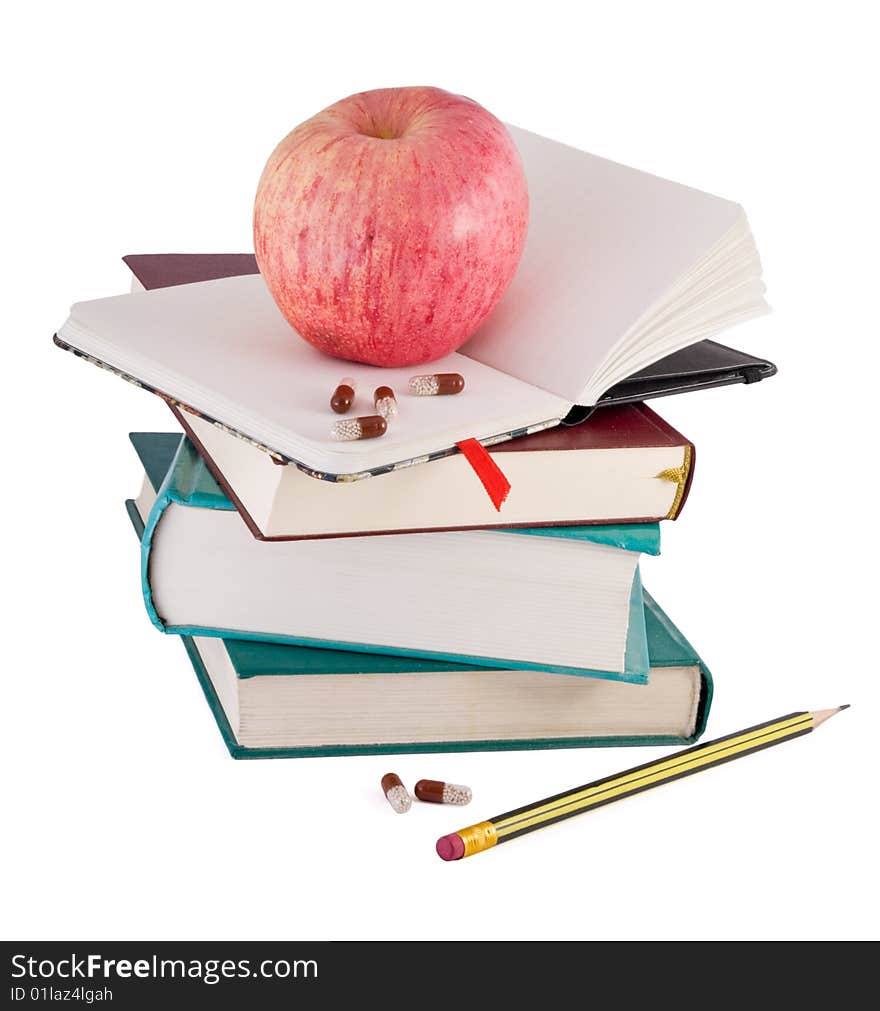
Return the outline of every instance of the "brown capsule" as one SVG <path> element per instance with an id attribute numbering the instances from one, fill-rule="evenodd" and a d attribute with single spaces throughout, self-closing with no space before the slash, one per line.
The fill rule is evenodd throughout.
<path id="1" fill-rule="evenodd" d="M 437 781 L 427 780 L 421 780 L 416 783 L 414 790 L 415 796 L 420 800 L 424 802 L 443 804 L 450 804 L 462 806 L 468 804 L 472 798 L 472 792 L 469 787 Z"/>
<path id="2" fill-rule="evenodd" d="M 394 773 L 388 773 L 381 778 L 381 786 L 388 802 L 396 813 L 405 813 L 411 808 L 412 799 L 399 777 Z"/>
<path id="3" fill-rule="evenodd" d="M 394 392 L 389 386 L 379 386 L 374 393 L 374 406 L 377 413 L 389 421 L 396 417 L 398 412 L 398 407 Z"/>
<path id="4" fill-rule="evenodd" d="M 336 388 L 330 400 L 331 409 L 336 413 L 341 414 L 347 413 L 351 408 L 353 404 L 355 396 L 355 380 L 348 377 L 344 377 Z"/>
<path id="5" fill-rule="evenodd" d="M 409 381 L 409 391 L 412 395 L 419 396 L 454 395 L 462 392 L 465 386 L 465 381 L 463 376 L 457 373 L 442 373 L 440 374 L 420 375 L 411 377 Z"/>
<path id="6" fill-rule="evenodd" d="M 334 423 L 331 429 L 331 435 L 339 441 L 351 441 L 374 438 L 384 435 L 387 429 L 386 419 L 378 415 L 374 415 L 341 420 Z"/>

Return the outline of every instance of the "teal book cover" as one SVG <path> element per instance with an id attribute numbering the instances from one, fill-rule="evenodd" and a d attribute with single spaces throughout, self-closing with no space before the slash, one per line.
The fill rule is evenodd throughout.
<path id="1" fill-rule="evenodd" d="M 530 669 L 640 683 L 647 682 L 649 664 L 642 589 L 637 566 L 632 583 L 623 670 L 602 670 L 509 659 L 403 648 L 397 650 L 387 645 L 252 633 L 240 629 L 171 624 L 163 620 L 154 604 L 150 573 L 155 534 L 171 504 L 188 508 L 235 512 L 235 508 L 214 479 L 195 448 L 185 437 L 158 433 L 132 433 L 131 440 L 144 466 L 149 481 L 157 493 L 145 520 L 141 544 L 141 570 L 144 601 L 151 621 L 164 632 L 189 636 L 212 636 L 241 639 L 245 638 L 311 647 L 414 656 L 435 660 L 446 660 L 496 668 Z M 516 536 L 549 538 L 596 543 L 631 552 L 659 554 L 659 524 L 624 524 L 574 527 L 522 529 L 504 532 Z M 496 532 L 486 531 L 485 536 L 498 536 Z"/>
<path id="2" fill-rule="evenodd" d="M 684 745 L 697 741 L 704 731 L 712 702 L 713 684 L 711 673 L 692 646 L 649 594 L 644 593 L 644 616 L 650 661 L 650 682 L 653 686 L 666 672 L 693 671 L 692 686 L 682 698 L 677 719 L 685 727 L 676 731 L 566 734 L 499 738 L 488 736 L 464 740 L 444 739 L 440 732 L 432 740 L 384 740 L 380 743 L 253 745 L 240 741 L 238 687 L 250 681 L 325 679 L 332 682 L 336 699 L 343 684 L 351 685 L 350 676 L 451 674 L 455 677 L 467 672 L 479 680 L 495 672 L 487 668 L 446 661 L 234 639 L 201 639 L 183 634 L 179 636 L 197 677 L 211 713 L 230 756 L 235 759 L 298 758 L 487 751 L 566 749 L 597 747 Z M 220 643 L 228 660 L 229 678 L 212 678 L 199 645 L 203 648 L 212 643 Z M 608 692 L 647 693 L 652 688 L 610 681 L 600 683 Z M 129 499 L 126 505 L 134 527 L 140 537 L 144 525 L 135 503 Z M 314 736 L 322 731 L 322 715 L 310 708 L 308 718 Z M 567 705 L 559 721 L 572 722 Z M 589 680 L 577 678 L 570 681 L 586 687 Z M 627 721 L 626 703 L 622 703 L 621 721 Z M 522 677 L 541 676 L 522 671 Z"/>
<path id="3" fill-rule="evenodd" d="M 246 746 L 239 741 L 201 655 L 196 641 L 190 636 L 180 636 L 229 755 L 236 759 L 354 756 L 358 755 L 565 749 L 596 747 L 653 746 L 677 746 L 695 743 L 705 730 L 713 695 L 712 675 L 690 644 L 653 599 L 645 593 L 645 614 L 651 657 L 651 677 L 662 677 L 664 668 L 697 668 L 697 686 L 691 707 L 692 719 L 685 733 L 638 733 L 499 739 L 408 741 L 396 742 L 268 747 Z M 410 658 L 336 651 L 238 640 L 222 640 L 238 678 L 320 676 L 328 679 L 347 670 L 390 673 L 431 673 L 466 670 L 463 665 Z M 473 666 L 469 670 L 479 678 L 487 669 Z M 610 682 L 614 687 L 627 689 L 633 686 Z"/>

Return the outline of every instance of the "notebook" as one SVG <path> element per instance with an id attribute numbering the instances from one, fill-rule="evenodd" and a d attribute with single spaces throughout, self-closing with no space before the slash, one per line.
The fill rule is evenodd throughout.
<path id="1" fill-rule="evenodd" d="M 281 316 L 259 274 L 231 277 L 76 304 L 56 337 L 57 343 L 227 428 L 317 477 L 341 481 L 387 472 L 454 452 L 458 442 L 472 438 L 486 444 L 558 425 L 575 406 L 592 407 L 617 384 L 659 360 L 767 309 L 758 256 L 743 210 L 735 203 L 608 161 L 524 131 L 513 129 L 529 182 L 531 210 L 528 239 L 517 274 L 497 309 L 460 351 L 431 364 L 429 372 L 461 372 L 467 389 L 456 397 L 398 397 L 401 415 L 382 438 L 338 443 L 330 435 L 329 395 L 343 375 L 352 375 L 365 390 L 383 384 L 403 392 L 414 369 L 379 369 L 328 358 L 300 339 Z"/>
<path id="2" fill-rule="evenodd" d="M 706 339 L 664 357 L 613 386 L 591 407 L 574 406 L 563 421 L 564 426 L 578 424 L 600 407 L 632 403 L 694 390 L 714 388 L 734 384 L 751 384 L 777 374 L 777 369 L 773 362 Z M 132 254 L 122 258 L 132 272 L 132 291 L 146 290 L 227 277 L 259 273 L 254 254 Z"/>
<path id="3" fill-rule="evenodd" d="M 131 436 L 147 472 L 136 507 L 146 526 L 141 546 L 144 599 L 151 619 L 163 631 L 188 635 L 230 637 L 450 660 L 471 665 L 540 670 L 645 683 L 648 663 L 638 562 L 641 552 L 659 553 L 659 529 L 656 524 L 425 533 L 263 543 L 253 538 L 187 439 L 180 439 L 167 473 L 158 473 L 169 439 L 148 433 Z"/>

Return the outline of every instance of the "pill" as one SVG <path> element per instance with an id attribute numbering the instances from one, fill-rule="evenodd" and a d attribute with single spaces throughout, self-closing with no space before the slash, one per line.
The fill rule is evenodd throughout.
<path id="1" fill-rule="evenodd" d="M 420 375 L 411 377 L 409 381 L 409 390 L 411 394 L 418 396 L 453 395 L 460 393 L 464 389 L 465 383 L 463 376 L 457 373 L 441 373 L 443 374 Z"/>
<path id="2" fill-rule="evenodd" d="M 384 435 L 387 429 L 386 419 L 377 415 L 341 420 L 334 423 L 331 429 L 331 436 L 340 441 L 350 441 L 374 438 Z"/>
<path id="3" fill-rule="evenodd" d="M 462 806 L 471 802 L 472 792 L 470 787 L 431 780 L 420 780 L 415 784 L 414 793 L 418 799 L 425 802 L 457 805 Z"/>
<path id="4" fill-rule="evenodd" d="M 379 386 L 374 393 L 374 406 L 377 414 L 389 421 L 398 415 L 398 405 L 393 390 L 387 386 Z"/>
<path id="5" fill-rule="evenodd" d="M 412 798 L 398 776 L 394 773 L 388 773 L 382 777 L 381 782 L 382 789 L 390 805 L 396 813 L 406 813 L 412 805 Z"/>
<path id="6" fill-rule="evenodd" d="M 350 377 L 344 377 L 334 391 L 330 401 L 331 408 L 335 413 L 342 414 L 346 413 L 351 408 L 354 401 L 356 386 L 356 381 Z"/>

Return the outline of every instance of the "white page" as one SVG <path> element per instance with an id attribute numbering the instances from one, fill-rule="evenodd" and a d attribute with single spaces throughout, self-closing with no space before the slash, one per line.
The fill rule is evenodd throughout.
<path id="1" fill-rule="evenodd" d="M 384 370 L 328 358 L 299 338 L 281 315 L 259 276 L 238 277 L 78 304 L 59 334 L 64 341 L 320 474 L 351 476 L 442 453 L 464 438 L 490 439 L 563 418 L 573 403 L 590 404 L 624 375 L 731 323 L 723 314 L 684 325 L 676 340 L 676 318 L 667 319 L 665 307 L 698 302 L 699 292 L 688 293 L 736 225 L 751 239 L 740 205 L 597 157 L 512 127 L 528 175 L 531 209 L 526 249 L 511 286 L 489 320 L 459 352 L 426 367 Z M 371 395 L 376 385 L 387 384 L 399 392 L 400 416 L 381 439 L 336 443 L 328 433 L 334 417 L 326 407 L 331 391 L 344 375 L 354 375 L 362 384 L 354 414 L 373 413 Z M 466 393 L 455 397 L 413 399 L 404 393 L 409 375 L 425 371 L 456 371 L 466 376 Z M 757 313 L 764 304 L 757 290 L 753 305 L 734 314 L 738 318 Z M 756 255 L 750 268 L 760 277 Z M 652 325 L 664 318 L 661 334 Z"/>
<path id="2" fill-rule="evenodd" d="M 522 156 L 528 180 L 531 209 L 528 234 L 523 256 L 511 286 L 490 318 L 461 350 L 465 355 L 577 403 L 583 403 L 588 383 L 612 347 L 708 253 L 743 216 L 742 208 L 735 203 L 595 156 L 511 126 L 511 132 Z"/>
<path id="3" fill-rule="evenodd" d="M 334 474 L 352 474 L 401 462 L 451 447 L 465 438 L 487 439 L 522 427 L 563 417 L 571 405 L 544 391 L 457 354 L 422 367 L 383 369 L 328 357 L 300 338 L 281 315 L 260 275 L 247 275 L 78 303 L 58 335 L 70 345 L 227 425 L 236 431 L 316 471 Z M 330 436 L 331 425 L 340 418 L 374 414 L 373 388 L 385 384 L 396 390 L 400 413 L 382 438 L 339 443 Z M 416 397 L 407 394 L 407 381 L 414 373 L 459 372 L 465 377 L 465 392 L 454 396 Z M 328 401 L 338 382 L 347 375 L 359 381 L 356 403 L 347 416 L 334 415 Z"/>

